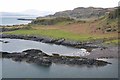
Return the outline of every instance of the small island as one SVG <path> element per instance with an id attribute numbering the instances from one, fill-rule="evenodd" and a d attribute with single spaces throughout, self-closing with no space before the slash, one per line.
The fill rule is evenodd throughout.
<path id="1" fill-rule="evenodd" d="M 28 49 L 30 50 L 26 50 L 22 52 L 17 53 L 19 52 L 10 53 L 6 52 L 1 52 L 2 54 L 2 58 L 11 58 L 15 61 L 25 61 L 29 63 L 34 63 L 45 66 L 49 66 L 53 63 L 59 64 L 74 65 L 78 65 L 93 66 L 104 66 L 108 64 L 112 64 L 110 63 L 105 61 L 93 59 L 90 59 L 77 56 L 64 56 L 57 54 L 55 54 L 49 55 L 40 50 L 34 49 Z"/>
<path id="2" fill-rule="evenodd" d="M 27 19 L 23 18 L 19 18 L 16 20 L 20 20 L 31 21 L 35 19 Z"/>

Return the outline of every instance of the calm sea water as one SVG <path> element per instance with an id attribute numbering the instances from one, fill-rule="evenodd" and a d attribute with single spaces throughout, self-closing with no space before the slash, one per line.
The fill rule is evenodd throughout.
<path id="1" fill-rule="evenodd" d="M 49 67 L 46 67 L 34 64 L 29 64 L 25 62 L 16 62 L 10 59 L 3 59 L 2 62 L 2 77 L 7 78 L 117 78 L 118 76 L 118 60 L 116 59 L 102 59 L 104 60 L 112 63 L 112 64 L 104 66 L 99 67 L 95 67 L 79 66 L 69 65 L 53 64 Z M 53 45 L 43 43 L 32 41 L 27 40 L 13 39 L 4 39 L 5 41 L 9 41 L 9 43 L 4 44 L 3 42 L 1 50 L 3 51 L 12 52 L 18 51 L 19 52 L 20 52 L 24 50 L 33 48 L 36 49 L 40 49 L 44 51 L 45 52 L 49 53 L 49 54 L 54 52 L 62 54 L 66 54 L 67 53 L 71 55 L 71 54 L 75 52 L 78 52 L 82 54 L 86 53 L 84 51 L 85 50 L 75 49 L 63 46 Z M 83 52 L 84 52 L 85 53 L 81 53 Z"/>
<path id="2" fill-rule="evenodd" d="M 39 66 L 41 65 L 30 64 L 23 62 L 16 62 L 12 60 L 8 59 L 3 59 L 2 72 L 2 77 L 5 78 L 118 78 L 118 68 L 117 64 L 119 62 L 115 59 L 109 59 L 106 61 L 112 62 L 112 65 L 109 65 L 101 67 L 93 67 L 79 66 L 75 66 L 63 65 L 53 64 L 49 67 Z"/>
<path id="3" fill-rule="evenodd" d="M 1 16 L 0 19 L 0 25 L 14 25 L 23 24 L 27 24 L 31 22 L 32 21 L 29 21 L 17 20 L 18 18 L 22 18 L 35 19 L 35 17 L 33 16 L 11 16 L 13 17 L 9 16 Z"/>
<path id="4" fill-rule="evenodd" d="M 63 55 L 80 56 L 89 55 L 88 51 L 87 53 L 85 49 L 80 49 L 68 47 L 60 45 L 50 44 L 48 44 L 40 42 L 32 41 L 28 40 L 14 39 L 2 39 L 2 40 L 10 42 L 6 44 L 2 44 L 2 49 L 1 47 L 0 51 L 15 52 L 21 52 L 28 49 L 39 49 L 46 53 L 50 54 L 51 55 L 53 53 L 57 53 Z"/>

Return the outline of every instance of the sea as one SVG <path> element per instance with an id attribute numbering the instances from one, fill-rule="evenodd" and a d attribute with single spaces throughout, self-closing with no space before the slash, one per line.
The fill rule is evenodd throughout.
<path id="1" fill-rule="evenodd" d="M 31 22 L 31 21 L 22 20 L 18 20 L 19 18 L 30 19 L 35 19 L 37 17 L 35 16 L 0 16 L 0 25 L 4 26 L 9 25 L 14 25 L 27 24 Z"/>

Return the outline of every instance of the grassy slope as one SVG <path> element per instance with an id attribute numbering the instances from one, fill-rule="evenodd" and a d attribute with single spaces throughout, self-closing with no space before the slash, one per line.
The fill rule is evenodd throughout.
<path id="1" fill-rule="evenodd" d="M 120 40 L 116 39 L 114 40 L 106 41 L 105 44 L 110 44 L 114 45 L 119 44 Z"/>
<path id="2" fill-rule="evenodd" d="M 63 38 L 71 40 L 83 41 L 87 40 L 92 36 L 88 35 L 84 35 L 80 34 L 82 35 L 78 34 L 80 35 L 69 32 L 64 31 L 56 29 L 46 29 L 48 30 L 42 29 L 36 30 L 32 29 L 34 30 L 19 30 L 8 32 L 5 33 L 9 34 L 13 34 L 26 35 L 33 35 L 42 36 L 40 35 L 45 36 L 46 36 L 54 38 Z"/>
<path id="3" fill-rule="evenodd" d="M 13 31 L 8 32 L 4 32 L 4 33 L 9 34 L 16 34 L 25 35 L 29 35 L 46 36 L 56 38 L 63 38 L 72 40 L 83 41 L 87 41 L 93 39 L 101 39 L 106 38 L 117 37 L 117 32 L 113 32 L 105 33 L 100 29 L 101 30 L 97 30 L 98 27 L 102 27 L 105 26 L 106 22 L 105 24 L 105 20 L 104 18 L 99 20 L 94 21 L 90 21 L 85 23 L 81 22 L 77 23 L 67 24 L 62 22 L 60 25 L 60 23 L 55 25 L 47 25 L 45 26 L 41 25 L 43 26 L 39 25 L 35 26 L 35 25 L 31 27 L 33 28 L 29 30 L 25 29 Z M 110 23 L 109 25 L 111 25 Z"/>

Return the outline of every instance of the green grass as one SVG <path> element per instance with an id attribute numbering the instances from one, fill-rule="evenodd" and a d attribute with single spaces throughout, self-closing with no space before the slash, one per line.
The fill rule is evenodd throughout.
<path id="1" fill-rule="evenodd" d="M 115 45 L 119 44 L 120 39 L 116 39 L 114 40 L 106 41 L 105 44 L 111 44 Z"/>
<path id="2" fill-rule="evenodd" d="M 55 18 L 42 18 L 44 19 L 40 18 L 36 19 L 31 22 L 31 25 L 35 25 L 33 24 L 37 25 L 35 24 L 40 25 L 51 25 L 62 24 L 66 24 L 66 23 L 75 21 L 75 20 L 68 17 L 57 17 Z"/>
<path id="3" fill-rule="evenodd" d="M 118 28 L 118 19 L 117 18 L 113 19 L 110 19 L 104 16 L 105 17 L 103 17 L 99 19 L 99 23 L 97 27 L 98 28 L 100 28 L 104 30 L 102 31 L 106 31 L 106 29 L 110 29 L 108 28 L 115 29 L 117 32 Z"/>
<path id="4" fill-rule="evenodd" d="M 75 22 L 73 21 L 62 21 L 64 22 L 59 22 L 54 25 L 56 25 L 60 26 L 61 24 L 61 26 L 69 24 Z"/>
<path id="5" fill-rule="evenodd" d="M 85 32 L 87 33 L 81 33 L 83 34 L 78 33 L 78 34 L 74 32 L 70 32 L 66 30 L 58 29 L 46 29 L 48 28 L 44 29 L 40 29 L 42 28 L 38 29 L 40 28 L 36 29 L 34 27 L 45 27 L 46 27 L 45 25 L 32 24 L 31 26 L 31 24 L 27 26 L 26 26 L 19 30 L 11 31 L 7 32 L 3 32 L 3 33 L 8 34 L 13 34 L 24 35 L 43 36 L 55 38 L 57 39 L 62 38 L 70 40 L 81 41 L 89 41 L 94 39 L 94 40 L 98 39 L 102 39 L 107 38 L 115 37 L 113 33 L 113 35 L 109 34 L 111 35 L 107 34 L 98 34 L 100 35 L 96 34 L 92 34 Z M 116 19 L 112 20 L 109 20 L 107 21 L 105 17 L 101 18 L 99 22 L 100 22 L 97 27 L 105 27 L 103 28 L 107 27 L 105 26 L 107 22 L 109 23 L 109 25 L 117 27 L 116 26 L 117 21 Z M 70 23 L 74 23 L 74 21 L 61 21 L 63 22 L 59 22 L 55 24 L 55 26 L 58 25 L 65 25 Z M 84 23 L 84 21 L 78 21 L 78 23 Z M 117 43 L 116 39 L 115 41 L 111 41 L 113 42 L 111 43 Z M 106 43 L 110 43 L 112 42 L 107 41 L 109 42 L 104 42 Z M 33 27 L 33 26 L 33 25 L 35 26 Z"/>
<path id="6" fill-rule="evenodd" d="M 34 25 L 35 26 L 33 27 L 33 25 L 29 25 L 30 26 L 26 26 L 19 30 L 11 31 L 7 32 L 3 32 L 3 33 L 8 34 L 13 34 L 24 35 L 43 36 L 55 38 L 57 39 L 62 38 L 70 40 L 81 41 L 89 41 L 94 39 L 94 40 L 98 39 L 102 39 L 107 38 L 115 37 L 114 33 L 113 35 L 109 34 L 111 35 L 107 34 L 98 34 L 100 35 L 96 34 L 92 34 L 85 32 L 87 33 L 80 33 L 82 34 L 78 33 L 79 34 L 72 32 L 70 32 L 66 30 L 58 29 L 46 29 L 48 28 L 44 29 L 40 29 L 43 27 L 45 28 L 47 26 L 43 25 Z M 65 21 L 67 22 L 63 21 L 65 22 L 59 22 L 55 25 L 65 25 L 70 23 L 71 22 L 73 21 Z M 104 18 L 100 21 L 102 22 L 98 25 L 100 26 L 100 25 L 102 26 L 106 24 L 106 19 Z M 111 24 L 109 25 L 114 25 L 116 24 L 116 20 L 112 21 L 114 20 L 111 20 L 107 21 Z M 42 27 L 39 29 L 40 28 L 36 29 L 34 28 L 35 27 Z M 83 23 L 81 22 L 85 23 L 83 21 L 79 21 L 79 23 Z M 113 44 L 114 43 L 115 43 L 118 41 L 112 41 Z M 104 42 L 107 43 L 112 43 L 111 42 Z"/>
<path id="7" fill-rule="evenodd" d="M 45 29 L 47 30 L 43 29 L 37 30 L 32 29 L 28 30 L 19 30 L 7 32 L 3 32 L 6 34 L 12 34 L 25 35 L 30 35 L 43 36 L 55 38 L 59 39 L 57 38 L 64 38 L 70 40 L 84 41 L 87 41 L 93 39 L 92 37 L 94 37 L 92 35 L 88 35 L 84 34 L 85 35 L 81 34 L 76 34 L 69 32 L 64 31 L 56 29 Z"/>

